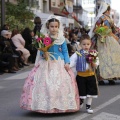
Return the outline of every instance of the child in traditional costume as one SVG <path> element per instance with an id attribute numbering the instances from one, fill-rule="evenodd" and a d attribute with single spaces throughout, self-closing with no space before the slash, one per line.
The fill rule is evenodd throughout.
<path id="1" fill-rule="evenodd" d="M 41 31 L 43 34 L 47 34 L 47 36 L 54 39 L 53 43 L 52 44 L 46 52 L 39 50 L 38 51 L 36 59 L 35 66 L 29 74 L 26 80 L 24 85 L 23 90 L 21 97 L 20 106 L 21 108 L 33 111 L 44 113 L 56 113 L 71 112 L 75 112 L 79 110 L 79 98 L 76 81 L 75 80 L 74 75 L 72 71 L 69 67 L 70 62 L 67 47 L 65 39 L 63 36 L 63 32 L 61 23 L 60 22 L 56 17 L 56 16 L 51 15 L 46 21 L 43 25 Z M 46 39 L 46 43 L 48 42 Z M 42 38 L 38 39 L 41 40 L 41 39 Z"/>
<path id="2" fill-rule="evenodd" d="M 91 110 L 92 98 L 97 98 L 98 94 L 98 88 L 97 81 L 95 75 L 95 70 L 97 66 L 99 63 L 98 59 L 97 58 L 97 51 L 94 52 L 89 54 L 91 45 L 91 41 L 90 37 L 86 34 L 84 35 L 82 35 L 80 42 L 81 50 L 78 51 L 73 54 L 70 58 L 70 67 L 72 68 L 76 67 L 77 75 L 76 74 L 76 79 L 79 91 L 80 99 L 80 107 L 82 108 L 84 102 L 85 101 L 83 100 L 87 98 L 86 109 L 88 113 L 93 113 L 93 112 L 92 108 Z M 92 58 L 91 55 L 94 55 Z"/>

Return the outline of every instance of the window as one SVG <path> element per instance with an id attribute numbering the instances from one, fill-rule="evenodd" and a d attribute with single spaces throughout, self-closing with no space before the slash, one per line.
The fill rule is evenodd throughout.
<path id="1" fill-rule="evenodd" d="M 52 6 L 55 6 L 55 2 L 52 2 Z"/>
<path id="2" fill-rule="evenodd" d="M 51 0 L 51 6 L 55 6 L 54 7 L 56 6 L 56 1 L 55 0 Z"/>

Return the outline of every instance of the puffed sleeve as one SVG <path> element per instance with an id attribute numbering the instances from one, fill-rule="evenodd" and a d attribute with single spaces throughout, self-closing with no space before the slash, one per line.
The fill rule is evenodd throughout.
<path id="1" fill-rule="evenodd" d="M 75 67 L 77 62 L 77 56 L 76 51 L 70 58 L 70 67 Z"/>
<path id="2" fill-rule="evenodd" d="M 64 57 L 65 64 L 67 63 L 71 63 L 70 62 L 68 51 L 66 43 L 66 41 L 61 45 L 62 49 L 62 53 Z"/>

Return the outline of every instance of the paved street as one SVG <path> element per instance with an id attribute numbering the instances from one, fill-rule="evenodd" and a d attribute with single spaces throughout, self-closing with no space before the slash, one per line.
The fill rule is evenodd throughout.
<path id="1" fill-rule="evenodd" d="M 33 66 L 33 65 L 28 66 L 30 67 L 26 67 L 19 71 L 15 74 L 5 73 L 7 74 L 0 75 L 0 120 L 120 120 L 120 81 L 116 81 L 116 85 L 108 85 L 106 82 L 106 85 L 100 86 L 99 85 L 100 93 L 100 94 L 98 98 L 93 100 L 93 104 L 92 106 L 94 109 L 94 114 L 87 114 L 85 109 L 85 105 L 81 110 L 81 111 L 74 113 L 56 114 L 42 114 L 28 111 L 24 110 L 19 107 L 19 102 L 22 89 L 25 79 Z"/>

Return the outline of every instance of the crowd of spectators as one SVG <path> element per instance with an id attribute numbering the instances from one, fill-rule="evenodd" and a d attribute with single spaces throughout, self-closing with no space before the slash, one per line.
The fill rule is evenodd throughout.
<path id="1" fill-rule="evenodd" d="M 5 25 L 1 27 L 0 32 L 0 75 L 2 75 L 4 73 L 15 73 L 19 70 L 26 66 L 29 66 L 30 63 L 35 63 L 36 53 L 37 55 L 37 50 L 32 44 L 32 42 L 34 38 L 37 31 L 40 32 L 41 26 L 41 19 L 38 17 L 37 16 L 34 20 L 35 26 L 33 30 L 32 30 L 28 27 L 24 28 L 24 30 L 22 31 L 20 31 L 17 29 L 16 28 L 11 31 L 9 25 L 5 24 Z"/>
<path id="2" fill-rule="evenodd" d="M 19 33 L 17 29 L 14 29 L 12 32 L 6 29 L 2 29 L 1 31 L 0 42 L 0 72 L 1 74 L 6 72 L 9 73 L 15 73 L 19 70 L 25 66 L 29 66 L 29 63 L 28 63 L 30 55 L 30 51 L 25 47 L 26 40 L 23 37 L 21 33 Z"/>

